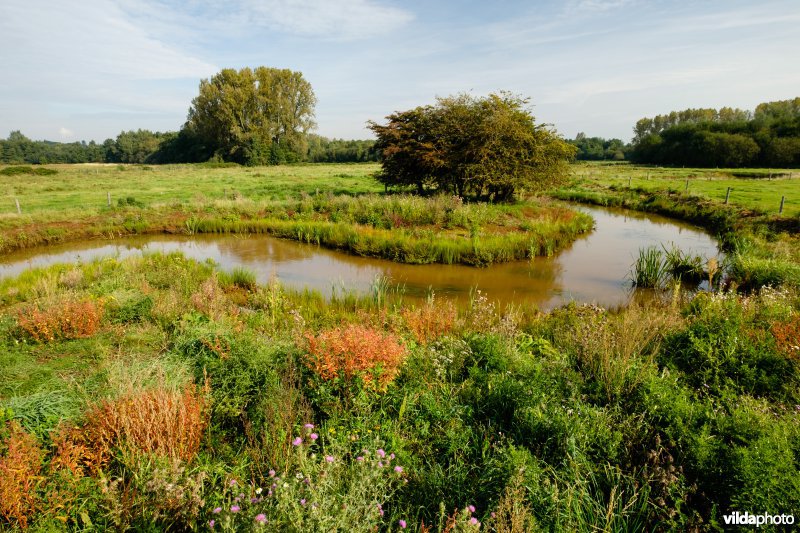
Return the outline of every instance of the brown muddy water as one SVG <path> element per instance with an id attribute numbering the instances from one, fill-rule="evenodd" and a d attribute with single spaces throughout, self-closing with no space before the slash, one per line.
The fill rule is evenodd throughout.
<path id="1" fill-rule="evenodd" d="M 593 303 L 608 307 L 627 304 L 636 295 L 630 286 L 629 275 L 639 249 L 648 246 L 676 246 L 684 251 L 710 258 L 719 256 L 716 241 L 699 228 L 659 216 L 623 210 L 573 206 L 593 216 L 596 229 L 553 257 L 501 264 L 480 268 L 457 265 L 407 265 L 379 259 L 354 256 L 312 245 L 260 235 L 154 235 L 122 238 L 111 241 L 82 241 L 18 251 L 0 257 L 0 277 L 14 276 L 29 268 L 59 263 L 87 262 L 103 256 L 127 257 L 144 253 L 180 251 L 188 257 L 202 261 L 211 260 L 224 270 L 243 267 L 255 273 L 259 282 L 266 283 L 273 274 L 285 285 L 297 289 L 307 288 L 319 291 L 327 297 L 347 291 L 368 291 L 376 278 L 384 276 L 410 300 L 425 299 L 430 293 L 461 302 L 467 301 L 471 291 L 477 288 L 491 300 L 501 304 L 533 304 L 546 311 L 573 300 L 580 303 Z"/>

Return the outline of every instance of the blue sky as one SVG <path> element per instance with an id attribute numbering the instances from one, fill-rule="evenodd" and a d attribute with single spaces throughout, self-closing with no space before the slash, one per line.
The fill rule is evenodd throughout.
<path id="1" fill-rule="evenodd" d="M 332 137 L 367 138 L 366 120 L 380 120 L 391 112 L 433 102 L 435 97 L 464 92 L 480 95 L 506 89 L 530 98 L 537 121 L 551 123 L 568 138 L 583 130 L 587 135 L 630 139 L 636 119 L 691 107 L 737 107 L 751 109 L 760 102 L 800 97 L 800 0 L 673 0 L 457 1 L 343 0 L 80 0 L 0 0 L 0 137 L 18 129 L 31 138 L 67 141 L 106 139 L 128 129 L 178 130 L 201 80 L 224 68 L 265 65 L 302 71 L 316 92 L 318 133 Z"/>

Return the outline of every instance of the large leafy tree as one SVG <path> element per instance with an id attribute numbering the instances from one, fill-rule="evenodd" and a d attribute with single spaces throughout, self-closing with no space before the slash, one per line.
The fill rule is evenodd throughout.
<path id="1" fill-rule="evenodd" d="M 560 182 L 567 176 L 567 164 L 577 150 L 545 125 L 537 125 L 527 106 L 527 100 L 507 92 L 479 98 L 465 94 L 437 99 L 436 105 L 419 107 L 390 115 L 386 124 L 369 123 L 377 138 L 376 146 L 382 154 L 382 171 L 377 178 L 386 185 L 416 187 L 418 191 L 435 190 L 497 201 L 509 200 L 519 190 L 538 191 Z"/>
<path id="2" fill-rule="evenodd" d="M 314 108 L 316 100 L 310 83 L 304 79 L 301 73 L 285 69 L 259 67 L 255 69 L 224 69 L 209 79 L 201 80 L 198 95 L 192 102 L 186 128 L 207 146 L 207 150 L 227 160 L 250 164 L 274 163 L 298 159 L 306 152 L 306 135 L 314 125 Z"/>

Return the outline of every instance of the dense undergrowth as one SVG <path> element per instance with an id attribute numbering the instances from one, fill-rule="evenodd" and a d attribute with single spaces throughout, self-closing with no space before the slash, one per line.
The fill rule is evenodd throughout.
<path id="1" fill-rule="evenodd" d="M 0 519 L 5 527 L 98 530 L 181 530 L 396 531 L 404 528 L 423 531 L 673 531 L 722 529 L 722 515 L 733 511 L 796 513 L 800 506 L 800 298 L 793 288 L 764 288 L 746 297 L 733 292 L 680 295 L 665 303 L 611 310 L 573 304 L 544 315 L 522 306 L 499 310 L 477 291 L 468 306 L 459 309 L 434 297 L 426 306 L 408 306 L 391 294 L 338 294 L 331 302 L 312 292 L 290 292 L 275 282 L 259 287 L 246 272 L 222 273 L 177 254 L 37 268 L 0 284 L 0 420 Z"/>

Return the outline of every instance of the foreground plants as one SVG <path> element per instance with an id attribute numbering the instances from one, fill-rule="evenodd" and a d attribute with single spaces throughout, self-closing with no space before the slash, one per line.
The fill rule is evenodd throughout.
<path id="1" fill-rule="evenodd" d="M 405 305 L 395 293 L 325 300 L 318 293 L 289 291 L 275 281 L 260 287 L 246 271 L 224 274 L 177 254 L 156 255 L 34 270 L 1 285 L 0 345 L 0 527 L 12 529 L 218 530 L 497 531 L 718 531 L 724 515 L 737 511 L 797 513 L 800 506 L 800 467 L 796 461 L 800 430 L 800 296 L 792 287 L 766 288 L 747 294 L 708 292 L 614 311 L 575 304 L 545 314 L 523 307 L 500 309 L 477 289 L 464 309 L 433 297 L 420 307 Z M 65 335 L 69 306 L 103 302 L 94 327 Z M 28 320 L 34 310 L 51 317 L 60 334 L 35 338 Z"/>

